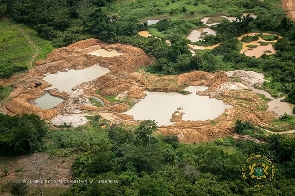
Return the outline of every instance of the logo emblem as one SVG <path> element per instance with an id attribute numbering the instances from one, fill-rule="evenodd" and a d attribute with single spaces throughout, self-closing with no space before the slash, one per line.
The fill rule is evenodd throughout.
<path id="1" fill-rule="evenodd" d="M 275 168 L 271 160 L 267 157 L 263 155 L 257 154 L 251 154 L 246 160 L 244 164 L 242 166 L 242 178 L 255 187 L 263 186 L 266 183 L 271 182 L 274 176 L 275 170 Z"/>

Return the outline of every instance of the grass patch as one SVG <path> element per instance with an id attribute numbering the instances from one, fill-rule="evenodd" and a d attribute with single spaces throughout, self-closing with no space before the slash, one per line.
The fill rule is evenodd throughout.
<path id="1" fill-rule="evenodd" d="M 263 39 L 263 40 L 267 41 L 271 41 L 278 40 L 279 36 L 271 34 L 272 35 L 259 34 L 257 35 Z"/>
<path id="2" fill-rule="evenodd" d="M 267 98 L 264 94 L 259 94 L 258 92 L 258 96 L 262 99 L 267 102 L 271 100 L 272 99 Z"/>
<path id="3" fill-rule="evenodd" d="M 102 107 L 103 105 L 101 102 L 93 98 L 89 98 L 90 103 L 95 106 L 98 107 Z"/>
<path id="4" fill-rule="evenodd" d="M 0 86 L 0 100 L 2 100 L 6 97 L 10 95 L 9 94 L 13 91 L 13 87 L 9 86 L 5 87 Z"/>
<path id="5" fill-rule="evenodd" d="M 221 23 L 225 21 L 227 21 L 227 19 L 223 17 L 219 16 L 213 16 L 209 18 L 207 22 L 207 24 L 217 23 Z"/>
<path id="6" fill-rule="evenodd" d="M 149 33 L 155 37 L 164 38 L 168 35 L 162 32 L 158 31 L 158 29 L 153 27 L 149 27 L 151 28 L 148 28 Z"/>
<path id="7" fill-rule="evenodd" d="M 191 94 L 190 93 L 190 92 L 185 90 L 180 90 L 179 93 L 185 95 Z"/>
<path id="8" fill-rule="evenodd" d="M 276 127 L 280 127 L 273 131 L 285 131 L 295 129 L 295 116 L 291 115 L 284 114 L 284 115 L 279 118 L 280 119 L 275 119 L 273 122 L 273 123 Z"/>
<path id="9" fill-rule="evenodd" d="M 218 121 L 214 120 L 211 120 L 210 123 L 214 125 L 218 124 Z"/>
<path id="10" fill-rule="evenodd" d="M 252 48 L 257 48 L 259 46 L 257 45 L 248 45 L 245 47 Z"/>
<path id="11" fill-rule="evenodd" d="M 36 53 L 36 49 L 32 46 L 26 38 L 17 27 L 17 26 L 25 30 L 30 37 L 36 44 L 40 48 L 38 52 L 39 54 L 38 58 L 45 58 L 48 53 L 54 49 L 50 42 L 45 40 L 38 37 L 37 32 L 31 29 L 24 25 L 19 24 L 9 21 L 0 21 L 0 54 L 1 52 L 0 61 L 0 70 L 1 68 L 0 78 L 7 78 L 11 77 L 14 73 L 22 71 L 27 70 L 29 64 L 32 59 L 32 56 Z"/>
<path id="12" fill-rule="evenodd" d="M 270 44 L 270 42 L 266 42 L 261 41 L 257 42 L 262 46 L 266 46 Z"/>
<path id="13" fill-rule="evenodd" d="M 108 96 L 103 96 L 105 99 L 112 103 L 118 102 L 122 102 L 120 101 L 118 99 L 117 100 L 115 95 L 112 95 Z"/>
<path id="14" fill-rule="evenodd" d="M 259 40 L 259 37 L 255 35 L 254 36 L 250 36 L 246 35 L 247 36 L 243 36 L 241 40 L 243 42 L 248 43 Z"/>

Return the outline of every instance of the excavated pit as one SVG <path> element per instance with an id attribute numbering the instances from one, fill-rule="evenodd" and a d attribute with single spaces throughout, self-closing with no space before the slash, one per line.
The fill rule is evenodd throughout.
<path id="1" fill-rule="evenodd" d="M 67 47 L 57 49 L 48 55 L 46 59 L 40 60 L 36 63 L 36 68 L 28 73 L 19 74 L 7 80 L 0 80 L 0 84 L 5 86 L 13 84 L 16 87 L 9 97 L 10 99 L 5 105 L 6 110 L 11 114 L 34 113 L 47 120 L 52 119 L 52 123 L 58 125 L 65 123 L 69 125 L 76 126 L 86 123 L 85 115 L 94 115 L 98 114 L 110 121 L 111 124 L 123 123 L 129 125 L 137 124 L 141 121 L 134 120 L 132 115 L 123 114 L 132 108 L 133 105 L 146 96 L 145 91 L 156 92 L 178 92 L 189 86 L 207 86 L 208 90 L 196 92 L 200 96 L 206 96 L 217 99 L 233 107 L 227 109 L 216 118 L 208 120 L 187 120 L 181 111 L 176 111 L 171 114 L 171 118 L 174 124 L 166 126 L 159 127 L 158 133 L 165 135 L 177 135 L 182 142 L 191 143 L 195 143 L 208 141 L 227 136 L 232 134 L 234 125 L 236 120 L 246 120 L 263 127 L 270 127 L 272 120 L 276 117 L 276 113 L 261 109 L 266 103 L 263 99 L 254 92 L 249 90 L 243 90 L 243 85 L 247 87 L 249 82 L 254 85 L 262 81 L 259 79 L 253 81 L 254 74 L 245 73 L 240 71 L 241 76 L 248 77 L 252 81 L 244 82 L 234 88 L 230 77 L 225 72 L 209 73 L 201 71 L 195 71 L 178 75 L 174 75 L 160 76 L 144 72 L 139 68 L 150 65 L 154 60 L 144 53 L 141 49 L 126 45 L 120 44 L 108 44 L 96 39 L 88 39 L 73 44 Z M 71 70 L 82 70 L 97 64 L 102 67 L 109 69 L 109 73 L 73 87 L 71 92 L 61 92 L 56 89 L 49 90 L 51 95 L 65 99 L 62 103 L 55 107 L 50 109 L 42 109 L 29 103 L 30 100 L 35 99 L 44 95 L 45 89 L 52 88 L 51 84 L 43 80 L 45 74 L 54 74 Z M 88 54 L 99 49 L 103 49 L 109 51 L 116 51 L 123 55 L 112 57 L 105 57 Z M 88 101 L 90 97 L 95 97 L 103 101 L 104 105 L 98 107 L 93 105 Z M 34 87 L 37 82 L 42 84 L 38 87 Z"/>

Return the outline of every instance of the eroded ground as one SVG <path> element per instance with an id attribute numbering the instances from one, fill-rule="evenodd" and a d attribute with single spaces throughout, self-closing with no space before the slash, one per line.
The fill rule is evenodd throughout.
<path id="1" fill-rule="evenodd" d="M 58 115 L 58 119 L 70 119 L 74 120 L 81 119 L 81 115 L 86 114 L 94 115 L 99 114 L 113 123 L 138 124 L 138 121 L 133 121 L 133 117 L 122 113 L 127 111 L 142 98 L 146 97 L 144 91 L 178 92 L 188 86 L 198 86 L 200 85 L 210 87 L 205 91 L 197 93 L 200 95 L 207 95 L 221 100 L 235 107 L 227 109 L 224 113 L 214 120 L 201 121 L 183 121 L 180 115 L 171 115 L 171 118 L 175 124 L 168 126 L 161 126 L 157 132 L 165 135 L 172 134 L 178 136 L 182 142 L 194 143 L 203 142 L 226 136 L 232 134 L 234 124 L 237 119 L 246 120 L 263 127 L 269 127 L 271 122 L 275 116 L 274 113 L 267 111 L 267 103 L 259 96 L 255 93 L 249 90 L 243 90 L 255 84 L 260 84 L 264 81 L 258 80 L 253 80 L 253 73 L 240 72 L 244 74 L 243 84 L 230 82 L 232 77 L 239 77 L 243 78 L 239 73 L 228 75 L 224 72 L 210 73 L 199 71 L 195 71 L 179 75 L 159 76 L 142 71 L 140 68 L 149 65 L 153 60 L 140 49 L 130 46 L 119 44 L 107 44 L 95 39 L 88 39 L 53 51 L 46 59 L 38 61 L 34 70 L 28 73 L 15 76 L 5 81 L 1 81 L 1 85 L 13 85 L 15 88 L 11 94 L 7 103 L 3 104 L 7 113 L 12 114 L 35 113 L 44 119 L 49 120 Z M 97 64 L 107 68 L 111 71 L 107 74 L 89 82 L 83 83 L 75 87 L 73 93 L 61 92 L 57 90 L 51 90 L 50 94 L 65 99 L 65 101 L 54 108 L 48 110 L 39 108 L 29 103 L 31 100 L 41 96 L 46 92 L 43 90 L 51 85 L 43 80 L 45 74 L 72 69 L 82 69 Z M 121 56 L 111 57 L 101 57 L 88 54 L 99 49 L 114 50 L 122 54 Z M 96 97 L 102 100 L 105 104 L 99 107 L 92 105 L 87 101 L 89 97 Z M 111 102 L 106 96 L 117 96 L 121 101 Z M 34 84 L 41 81 L 41 86 L 35 88 Z M 252 82 L 246 80 L 250 78 Z"/>

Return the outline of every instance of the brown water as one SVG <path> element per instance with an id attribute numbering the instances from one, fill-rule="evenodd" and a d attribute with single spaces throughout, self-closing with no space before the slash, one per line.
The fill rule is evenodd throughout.
<path id="1" fill-rule="evenodd" d="M 253 56 L 257 58 L 264 54 L 270 55 L 268 54 L 273 54 L 276 52 L 273 47 L 271 43 L 277 42 L 277 40 L 271 41 L 266 41 L 260 37 L 259 38 L 257 41 L 250 42 L 248 43 L 242 42 L 242 48 L 240 51 L 240 53 L 244 54 L 247 56 Z M 252 36 L 260 34 L 261 33 L 248 33 L 250 34 L 245 34 L 237 38 L 240 40 L 241 40 L 243 36 Z M 261 44 L 257 42 L 268 42 L 271 44 L 269 44 L 265 46 L 259 45 Z M 255 48 L 251 48 L 247 46 L 249 45 L 254 45 L 258 46 Z M 267 33 L 263 33 L 263 35 L 272 35 L 268 33 Z"/>
<path id="2" fill-rule="evenodd" d="M 169 125 L 174 124 L 170 120 L 172 115 L 175 111 L 179 111 L 180 113 L 184 113 L 182 117 L 183 120 L 203 120 L 214 119 L 220 115 L 224 112 L 226 108 L 233 108 L 230 105 L 226 105 L 223 101 L 207 97 L 209 96 L 200 96 L 195 93 L 198 91 L 203 91 L 207 89 L 207 87 L 201 86 L 191 86 L 185 89 L 186 90 L 192 93 L 188 95 L 183 95 L 178 93 L 172 92 L 168 93 L 158 92 L 150 92 L 146 91 L 147 96 L 138 103 L 133 106 L 134 107 L 124 114 L 132 115 L 135 120 L 149 120 L 147 119 L 155 120 L 159 126 L 164 125 Z"/>
<path id="3" fill-rule="evenodd" d="M 291 104 L 286 102 L 281 102 L 282 99 L 284 99 L 284 97 L 275 99 L 267 92 L 266 91 L 252 88 L 249 88 L 253 91 L 259 94 L 263 94 L 264 95 L 268 98 L 272 100 L 268 102 L 268 110 L 275 112 L 277 115 L 281 116 L 285 114 L 292 115 L 293 113 L 293 109 L 294 105 Z"/>
<path id="4" fill-rule="evenodd" d="M 153 36 L 147 31 L 139 31 L 138 34 L 141 36 L 146 37 Z"/>
<path id="5" fill-rule="evenodd" d="M 60 92 L 64 91 L 67 92 L 71 92 L 73 87 L 74 87 L 84 82 L 87 82 L 109 73 L 109 69 L 102 67 L 98 65 L 93 65 L 93 66 L 80 70 L 74 70 L 72 69 L 66 72 L 59 72 L 55 74 L 49 74 L 43 78 L 46 81 L 53 85 L 45 90 L 57 88 Z"/>
<path id="6" fill-rule="evenodd" d="M 56 97 L 53 96 L 48 93 L 47 93 L 41 97 L 34 100 L 33 103 L 35 105 L 40 108 L 44 109 L 48 109 L 53 108 L 64 101 L 63 99 Z"/>
<path id="7" fill-rule="evenodd" d="M 205 35 L 214 35 L 215 37 L 216 33 L 214 30 L 213 30 L 209 28 L 202 28 L 200 29 L 190 31 L 192 32 L 188 35 L 187 39 L 191 41 L 191 42 L 195 42 L 199 41 L 203 39 Z"/>
<path id="8" fill-rule="evenodd" d="M 220 24 L 220 22 L 210 23 L 208 23 L 208 22 L 211 17 L 205 17 L 200 20 L 200 21 L 207 25 L 207 26 L 211 26 L 215 25 Z M 222 15 L 220 17 L 224 18 L 231 22 L 236 20 L 236 17 L 230 17 Z M 258 16 L 253 13 L 244 13 L 241 15 L 245 16 L 249 14 L 252 18 L 255 18 L 253 19 L 258 18 L 256 17 Z"/>
<path id="9" fill-rule="evenodd" d="M 119 53 L 115 50 L 108 51 L 108 50 L 103 49 L 99 49 L 97 50 L 96 50 L 92 52 L 89 53 L 89 54 L 97 56 L 106 57 L 111 57 L 120 56 L 124 53 Z"/>

